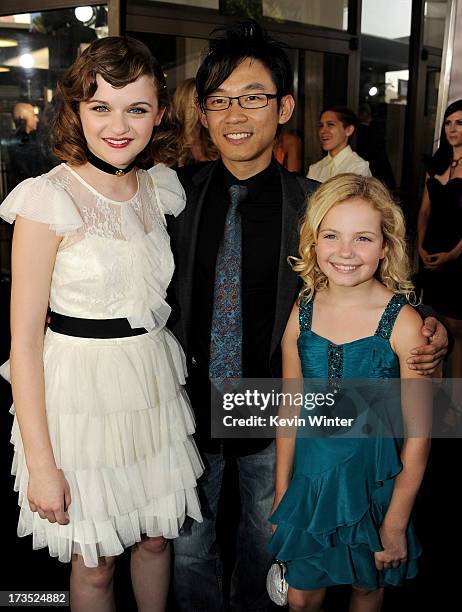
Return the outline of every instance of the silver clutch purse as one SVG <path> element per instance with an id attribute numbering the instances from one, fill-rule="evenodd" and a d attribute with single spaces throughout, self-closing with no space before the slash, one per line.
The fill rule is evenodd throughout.
<path id="1" fill-rule="evenodd" d="M 286 564 L 282 561 L 276 560 L 271 566 L 268 572 L 266 582 L 267 591 L 271 601 L 277 605 L 282 606 L 287 605 L 288 593 L 288 585 L 285 579 L 287 568 Z"/>

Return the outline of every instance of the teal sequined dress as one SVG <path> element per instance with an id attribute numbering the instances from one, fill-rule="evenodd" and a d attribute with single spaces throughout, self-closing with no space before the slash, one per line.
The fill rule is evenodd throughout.
<path id="1" fill-rule="evenodd" d="M 417 572 L 417 560 L 421 552 L 411 520 L 407 530 L 408 560 L 397 568 L 378 571 L 375 567 L 374 552 L 382 550 L 379 531 L 392 496 L 394 479 L 402 469 L 400 457 L 401 441 L 391 437 L 361 438 L 297 437 L 295 449 L 293 476 L 287 491 L 269 520 L 278 526 L 268 546 L 277 559 L 288 562 L 287 582 L 296 589 L 309 590 L 341 584 L 352 584 L 369 590 L 388 585 L 398 586 L 404 579 L 414 577 Z M 311 331 L 313 301 L 303 301 L 300 306 L 300 331 L 298 347 L 304 378 L 340 379 L 345 378 L 400 378 L 398 358 L 391 348 L 389 341 L 394 323 L 401 309 L 407 302 L 403 296 L 395 295 L 391 299 L 382 316 L 375 335 L 340 345 L 336 345 Z"/>

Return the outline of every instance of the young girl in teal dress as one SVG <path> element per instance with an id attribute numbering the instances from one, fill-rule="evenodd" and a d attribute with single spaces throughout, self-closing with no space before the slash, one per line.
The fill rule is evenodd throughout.
<path id="1" fill-rule="evenodd" d="M 291 610 L 315 612 L 320 611 L 327 587 L 340 584 L 352 584 L 350 612 L 378 612 L 381 607 L 385 585 L 398 585 L 418 572 L 416 560 L 421 551 L 412 526 L 411 511 L 424 473 L 429 451 L 428 437 L 415 437 L 400 441 L 390 437 L 361 438 L 277 437 L 275 500 L 271 520 L 276 528 L 269 546 L 279 560 L 288 562 L 286 578 L 289 585 L 289 605 Z M 405 229 L 402 213 L 379 180 L 343 173 L 323 184 L 311 198 L 301 230 L 300 257 L 294 258 L 293 267 L 303 280 L 301 296 L 293 308 L 282 342 L 284 378 L 340 379 L 345 378 L 418 378 L 418 374 L 407 368 L 406 359 L 413 346 L 425 343 L 420 316 L 406 301 L 412 291 L 405 247 Z"/>

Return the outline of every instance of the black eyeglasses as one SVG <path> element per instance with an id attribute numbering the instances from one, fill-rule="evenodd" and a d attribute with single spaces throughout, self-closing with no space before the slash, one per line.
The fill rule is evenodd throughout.
<path id="1" fill-rule="evenodd" d="M 204 105 L 203 103 L 204 110 L 213 111 L 221 111 L 229 108 L 232 100 L 237 100 L 240 106 L 245 109 L 256 109 L 266 107 L 270 100 L 277 98 L 277 94 L 256 93 L 258 94 L 247 94 L 233 97 L 225 96 L 207 96 L 204 100 Z"/>

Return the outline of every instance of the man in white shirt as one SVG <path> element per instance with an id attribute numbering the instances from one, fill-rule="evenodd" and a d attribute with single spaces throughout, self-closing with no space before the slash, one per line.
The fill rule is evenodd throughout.
<path id="1" fill-rule="evenodd" d="M 318 162 L 309 166 L 308 178 L 323 182 L 340 173 L 349 172 L 365 176 L 372 176 L 369 167 L 369 163 L 353 151 L 348 143 L 356 128 L 358 121 L 355 113 L 346 107 L 334 106 L 324 110 L 321 115 L 319 125 L 319 134 L 321 145 L 327 155 Z"/>

